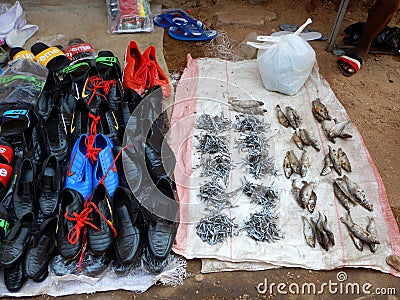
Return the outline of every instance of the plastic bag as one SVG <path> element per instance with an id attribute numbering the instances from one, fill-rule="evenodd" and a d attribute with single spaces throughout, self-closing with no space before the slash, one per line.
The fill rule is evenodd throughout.
<path id="1" fill-rule="evenodd" d="M 257 40 L 263 43 L 248 42 L 248 44 L 258 49 L 257 60 L 258 67 L 263 83 L 264 88 L 271 91 L 275 91 L 290 95 L 295 95 L 299 91 L 310 75 L 315 61 L 316 55 L 314 50 L 305 40 L 298 36 L 307 25 L 313 22 L 309 18 L 295 33 L 277 37 L 269 36 L 258 36 Z"/>

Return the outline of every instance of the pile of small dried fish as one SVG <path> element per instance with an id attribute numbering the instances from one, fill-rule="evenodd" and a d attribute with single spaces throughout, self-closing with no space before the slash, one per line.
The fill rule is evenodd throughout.
<path id="1" fill-rule="evenodd" d="M 353 181 L 346 175 L 341 178 L 336 178 L 333 182 L 333 186 L 334 192 L 336 197 L 346 210 L 350 211 L 350 204 L 354 205 L 359 204 L 366 209 L 373 212 L 373 205 L 366 195 L 362 188 L 358 184 Z"/>
<path id="2" fill-rule="evenodd" d="M 293 150 L 291 150 L 286 152 L 283 163 L 283 168 L 285 176 L 288 180 L 292 175 L 294 173 L 298 174 L 302 177 L 305 177 L 311 165 L 310 161 L 305 150 L 303 150 L 300 160 L 298 159 Z"/>
<path id="3" fill-rule="evenodd" d="M 316 184 L 313 182 L 302 181 L 302 185 L 303 184 L 301 188 L 297 187 L 295 180 L 292 180 L 292 193 L 296 201 L 302 209 L 307 209 L 311 213 L 313 213 L 316 205 L 317 200 L 317 196 L 314 190 Z"/>
<path id="4" fill-rule="evenodd" d="M 245 132 L 249 131 L 257 133 L 264 132 L 266 131 L 267 127 L 267 125 L 261 120 L 257 117 L 252 115 L 245 114 L 241 114 L 239 115 L 235 115 L 235 123 L 234 121 L 233 126 L 237 131 L 241 132 Z"/>
<path id="5" fill-rule="evenodd" d="M 229 119 L 224 117 L 222 112 L 220 116 L 216 115 L 212 117 L 208 114 L 203 113 L 196 118 L 195 126 L 198 130 L 199 129 L 205 130 L 210 133 L 215 133 L 228 130 L 232 127 L 232 123 Z"/>
<path id="6" fill-rule="evenodd" d="M 327 251 L 335 245 L 334 235 L 332 231 L 328 227 L 328 223 L 326 215 L 319 212 L 319 216 L 316 222 L 311 216 L 309 222 L 306 217 L 302 217 L 303 223 L 303 231 L 306 241 L 311 247 L 315 248 L 315 240 L 317 240 L 319 244 L 323 249 Z"/>
<path id="7" fill-rule="evenodd" d="M 203 155 L 200 160 L 200 165 L 201 169 L 200 176 L 211 176 L 222 179 L 226 185 L 227 181 L 228 183 L 229 175 L 230 171 L 232 167 L 231 159 L 229 155 L 217 154 L 219 155 Z"/>
<path id="8" fill-rule="evenodd" d="M 340 147 L 337 151 L 329 145 L 328 144 L 328 149 L 329 149 L 328 153 L 325 155 L 324 160 L 324 166 L 320 174 L 322 176 L 329 174 L 334 170 L 335 170 L 338 175 L 341 176 L 342 174 L 342 169 L 343 169 L 348 172 L 352 172 L 351 164 L 347 155 Z"/>
<path id="9" fill-rule="evenodd" d="M 213 154 L 217 153 L 224 154 L 228 154 L 229 150 L 227 145 L 226 138 L 215 135 L 207 134 L 200 134 L 200 135 L 196 137 L 199 139 L 199 144 L 197 147 L 202 153 Z"/>
<path id="10" fill-rule="evenodd" d="M 298 148 L 302 150 L 306 146 L 312 146 L 315 150 L 319 151 L 321 150 L 321 146 L 319 142 L 312 133 L 311 133 L 307 130 L 303 128 L 296 128 L 295 132 L 293 134 L 292 138 Z"/>
<path id="11" fill-rule="evenodd" d="M 346 218 L 342 217 L 340 219 L 343 224 L 345 224 L 348 229 L 349 234 L 357 249 L 361 251 L 363 250 L 363 245 L 364 243 L 368 244 L 369 248 L 370 248 L 371 252 L 375 253 L 377 249 L 377 245 L 380 244 L 377 234 L 374 217 L 369 217 L 369 222 L 366 229 L 352 221 L 351 217 L 349 213 Z"/>
<path id="12" fill-rule="evenodd" d="M 326 107 L 321 101 L 318 97 L 317 99 L 313 100 L 312 103 L 312 111 L 313 115 L 318 122 L 321 122 L 325 120 L 330 120 L 332 119 Z"/>
<path id="13" fill-rule="evenodd" d="M 267 141 L 268 143 L 268 139 L 262 134 L 258 134 L 255 132 L 250 131 L 245 133 L 241 133 L 239 138 L 236 140 L 239 150 L 242 151 L 252 149 L 256 149 L 265 150 L 269 147 Z"/>
<path id="14" fill-rule="evenodd" d="M 248 167 L 250 174 L 252 174 L 254 178 L 258 179 L 267 174 L 275 174 L 274 164 L 274 160 L 269 155 L 268 151 L 259 149 L 252 149 L 249 150 L 244 164 Z"/>
<path id="15" fill-rule="evenodd" d="M 243 186 L 243 193 L 251 198 L 250 202 L 260 205 L 265 209 L 270 210 L 274 209 L 276 207 L 279 196 L 275 188 L 271 187 L 267 187 L 263 185 L 250 182 L 246 180 L 246 182 Z"/>
<path id="16" fill-rule="evenodd" d="M 332 121 L 328 120 L 324 120 L 321 122 L 321 126 L 322 130 L 327 138 L 333 143 L 336 143 L 335 139 L 338 138 L 346 139 L 348 138 L 352 138 L 352 135 L 345 132 L 343 131 L 345 130 L 347 125 L 351 123 L 351 120 L 347 120 L 339 122 L 339 121 L 335 119 Z"/>
<path id="17" fill-rule="evenodd" d="M 200 187 L 200 192 L 199 197 L 207 206 L 206 210 L 208 210 L 214 213 L 219 213 L 223 210 L 228 208 L 232 208 L 233 206 L 230 200 L 232 193 L 227 193 L 222 185 L 218 183 L 216 179 L 213 178 L 207 182 Z"/>
<path id="18" fill-rule="evenodd" d="M 221 242 L 225 241 L 228 237 L 232 237 L 234 233 L 234 229 L 239 227 L 234 221 L 234 218 L 230 218 L 225 214 L 220 214 L 218 215 L 214 215 L 208 216 L 201 218 L 196 228 L 196 234 L 200 237 L 202 241 L 207 243 L 210 245 L 214 245 Z"/>
<path id="19" fill-rule="evenodd" d="M 238 112 L 246 114 L 260 114 L 260 115 L 266 112 L 268 111 L 260 106 L 262 106 L 265 104 L 261 101 L 253 100 L 246 100 L 232 99 L 228 101 L 231 105 L 232 109 Z"/>
<path id="20" fill-rule="evenodd" d="M 247 221 L 245 221 L 245 226 L 240 229 L 245 230 L 250 237 L 257 241 L 268 242 L 279 240 L 284 238 L 283 234 L 281 233 L 277 223 L 278 216 L 275 212 L 265 209 L 264 209 L 259 212 L 252 213 Z"/>

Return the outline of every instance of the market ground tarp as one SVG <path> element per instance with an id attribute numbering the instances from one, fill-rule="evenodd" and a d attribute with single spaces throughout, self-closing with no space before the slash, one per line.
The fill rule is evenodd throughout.
<path id="1" fill-rule="evenodd" d="M 386 257 L 391 254 L 400 254 L 400 240 L 399 231 L 389 205 L 382 179 L 355 125 L 349 124 L 345 131 L 354 137 L 347 139 L 337 139 L 333 145 L 324 135 L 320 125 L 312 116 L 312 101 L 318 98 L 324 103 L 333 118 L 342 121 L 349 119 L 344 108 L 327 83 L 319 74 L 317 65 L 299 93 L 294 96 L 289 96 L 264 90 L 255 60 L 236 62 L 205 58 L 193 60 L 189 54 L 187 66 L 177 87 L 171 123 L 170 142 L 178 159 L 175 173 L 180 204 L 180 225 L 173 250 L 187 258 L 203 258 L 203 272 L 210 272 L 234 270 L 252 270 L 282 267 L 299 267 L 317 270 L 326 270 L 344 267 L 361 267 L 374 269 L 400 277 L 400 273 L 386 265 Z M 206 132 L 195 127 L 196 118 L 205 113 L 213 116 L 217 115 L 229 118 L 234 122 L 241 113 L 233 111 L 229 101 L 236 100 L 262 100 L 267 111 L 261 118 L 269 126 L 265 134 L 268 138 L 268 156 L 273 157 L 275 172 L 255 180 L 251 175 L 238 142 L 240 135 L 233 129 L 226 133 L 218 131 L 217 136 L 225 136 L 229 149 L 232 165 L 226 190 L 230 192 L 238 191 L 245 179 L 255 183 L 273 187 L 279 192 L 279 201 L 276 210 L 280 232 L 285 238 L 270 242 L 258 242 L 248 236 L 245 229 L 216 245 L 210 245 L 201 240 L 195 230 L 201 218 L 208 215 L 205 203 L 200 200 L 199 187 L 209 180 L 202 171 L 199 141 Z M 350 208 L 352 220 L 366 229 L 370 216 L 375 219 L 378 235 L 380 241 L 376 253 L 372 253 L 366 244 L 362 252 L 356 249 L 344 224 L 340 222 L 340 217 L 345 217 L 346 211 L 334 195 L 332 181 L 340 176 L 333 171 L 324 177 L 320 175 L 329 144 L 333 149 L 343 148 L 352 164 L 352 172 L 343 172 L 361 187 L 374 206 L 372 213 L 359 205 Z M 298 112 L 302 120 L 302 126 L 314 134 L 321 145 L 321 152 L 310 147 L 306 148 L 312 166 L 303 179 L 297 173 L 288 180 L 284 175 L 282 165 L 287 151 L 293 150 L 299 158 L 302 152 L 295 145 L 292 139 L 293 129 L 282 127 L 276 116 L 277 103 L 283 109 L 289 105 Z M 318 219 L 318 211 L 326 215 L 329 227 L 335 237 L 335 245 L 325 252 L 318 244 L 313 249 L 305 242 L 301 216 Z M 292 178 L 299 188 L 303 180 L 316 182 L 317 205 L 313 213 L 307 212 L 296 203 L 292 191 Z M 232 208 L 226 209 L 225 213 L 241 227 L 258 208 L 243 194 L 235 195 Z"/>

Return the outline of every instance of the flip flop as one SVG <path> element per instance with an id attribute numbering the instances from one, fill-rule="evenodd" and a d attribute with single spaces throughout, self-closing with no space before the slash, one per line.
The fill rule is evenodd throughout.
<path id="1" fill-rule="evenodd" d="M 296 25 L 283 23 L 284 24 L 280 24 L 279 27 L 282 31 L 286 31 L 295 32 L 300 27 Z M 317 40 L 325 41 L 329 39 L 328 38 L 326 35 L 322 34 L 321 33 L 321 37 Z M 305 29 L 301 32 L 303 33 L 316 32 L 316 31 L 309 29 Z"/>
<path id="2" fill-rule="evenodd" d="M 166 13 L 157 15 L 153 20 L 155 25 L 161 27 L 165 28 L 169 28 L 172 26 L 182 25 L 186 24 L 189 20 L 194 20 L 194 18 L 190 17 L 185 11 L 181 10 L 172 10 Z"/>
<path id="3" fill-rule="evenodd" d="M 171 26 L 168 31 L 170 37 L 178 40 L 187 41 L 205 41 L 214 39 L 218 35 L 217 31 L 206 28 L 204 31 L 203 27 L 203 23 L 199 21 L 195 20 L 189 20 L 185 25 Z"/>
<path id="4" fill-rule="evenodd" d="M 351 54 L 345 54 L 347 55 L 343 55 L 338 58 L 337 63 L 338 67 L 342 74 L 348 77 L 349 77 L 357 73 L 361 67 L 363 61 L 362 60 L 359 56 Z M 347 69 L 343 68 L 343 64 L 347 65 Z M 354 72 L 349 72 L 348 69 L 353 69 Z"/>

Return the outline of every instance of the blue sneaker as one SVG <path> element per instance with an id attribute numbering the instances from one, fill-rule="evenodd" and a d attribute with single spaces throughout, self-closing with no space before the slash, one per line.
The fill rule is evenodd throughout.
<path id="1" fill-rule="evenodd" d="M 111 196 L 111 198 L 119 184 L 119 182 L 116 164 L 115 164 L 112 150 L 114 146 L 110 139 L 106 136 L 102 134 L 97 134 L 95 138 L 94 148 L 102 150 L 98 153 L 98 157 L 95 163 L 93 173 L 93 191 L 106 173 L 106 175 L 103 180 L 103 181 L 108 193 Z"/>
<path id="2" fill-rule="evenodd" d="M 93 185 L 93 171 L 92 166 L 87 156 L 87 150 L 86 141 L 87 135 L 83 133 L 76 141 L 73 148 L 71 152 L 70 161 L 67 170 L 65 187 L 78 191 L 84 198 L 86 200 L 92 191 Z"/>

